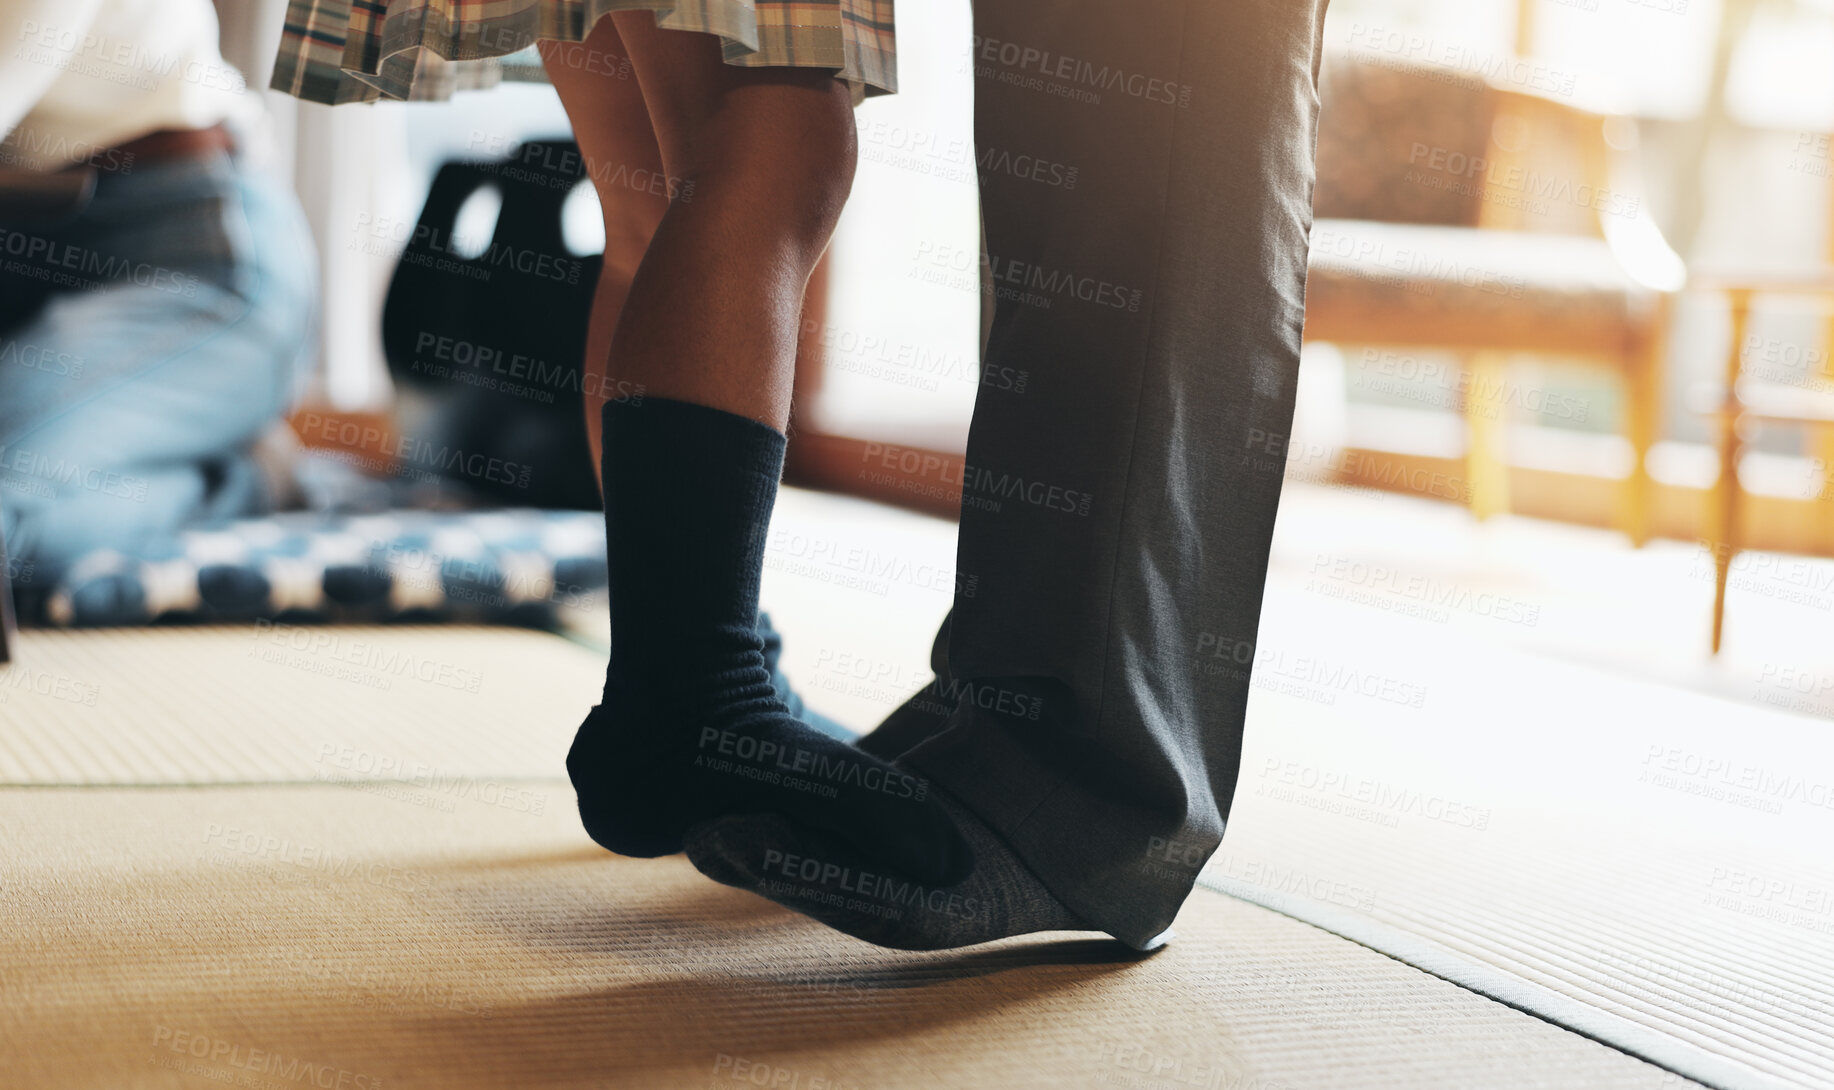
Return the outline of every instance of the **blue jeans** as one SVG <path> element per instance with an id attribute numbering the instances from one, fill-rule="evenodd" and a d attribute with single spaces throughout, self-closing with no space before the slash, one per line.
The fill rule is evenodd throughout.
<path id="1" fill-rule="evenodd" d="M 47 228 L 0 226 L 0 502 L 15 588 L 27 604 L 50 589 L 75 558 L 98 547 L 130 548 L 206 519 L 258 513 L 267 507 L 267 490 L 250 454 L 251 445 L 287 408 L 306 360 L 315 322 L 316 257 L 302 213 L 288 188 L 243 169 L 230 155 L 157 163 L 101 177 L 92 203 L 71 222 Z"/>

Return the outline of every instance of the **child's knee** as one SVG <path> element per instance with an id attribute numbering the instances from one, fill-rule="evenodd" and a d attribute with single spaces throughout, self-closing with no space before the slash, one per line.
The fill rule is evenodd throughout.
<path id="1" fill-rule="evenodd" d="M 837 82 L 838 98 L 785 124 L 748 126 L 741 133 L 716 142 L 700 159 L 691 189 L 697 199 L 712 189 L 723 189 L 723 196 L 748 203 L 795 238 L 812 243 L 818 249 L 825 247 L 851 191 L 858 157 L 857 134 L 844 86 Z"/>

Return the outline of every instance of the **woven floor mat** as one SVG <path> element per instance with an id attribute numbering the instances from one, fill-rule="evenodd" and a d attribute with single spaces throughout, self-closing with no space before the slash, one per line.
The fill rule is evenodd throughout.
<path id="1" fill-rule="evenodd" d="M 308 627 L 261 625 L 243 627 L 21 632 L 17 661 L 0 671 L 0 784 L 171 784 L 392 780 L 435 791 L 456 791 L 481 778 L 562 777 L 567 746 L 582 717 L 600 695 L 604 656 L 557 636 L 515 629 L 448 627 Z"/>
<path id="2" fill-rule="evenodd" d="M 1826 724 L 1443 634 L 1395 639 L 1378 611 L 1350 606 L 1303 615 L 1271 590 L 1242 769 L 1228 833 L 1204 880 L 1219 889 L 1286 912 L 1710 1084 L 1732 1089 L 1834 1087 L 1834 741 Z"/>
<path id="3" fill-rule="evenodd" d="M 1109 941 L 1055 934 L 937 955 L 889 952 L 837 935 L 754 896 L 704 881 L 680 858 L 638 862 L 610 857 L 583 839 L 564 789 L 541 783 L 440 809 L 345 786 L 0 790 L 0 894 L 8 924 L 0 932 L 0 1045 L 8 1058 L 6 1084 L 29 1089 L 203 1087 L 662 1088 L 1134 1087 L 1149 1090 L 1282 1090 L 1578 1087 L 1647 1090 L 1693 1085 L 1635 1059 L 1268 910 L 1200 889 L 1178 921 L 1179 941 L 1142 963 Z"/>

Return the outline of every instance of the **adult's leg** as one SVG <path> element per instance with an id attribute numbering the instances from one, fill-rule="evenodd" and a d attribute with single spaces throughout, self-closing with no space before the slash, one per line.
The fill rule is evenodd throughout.
<path id="1" fill-rule="evenodd" d="M 282 415 L 291 398 L 313 316 L 311 243 L 297 206 L 283 188 L 224 159 L 163 164 L 104 178 L 91 207 L 76 221 L 37 236 L 44 263 L 17 262 L 6 289 L 55 285 L 29 319 L 0 335 L 0 505 L 19 583 L 29 598 L 47 590 L 80 554 L 101 547 L 133 548 L 205 518 L 254 513 L 267 498 L 249 446 Z M 105 280 L 63 275 L 87 254 L 83 268 L 107 268 L 121 275 Z"/>
<path id="2" fill-rule="evenodd" d="M 973 50 L 988 259 L 997 307 L 985 365 L 1029 372 L 1023 394 L 981 387 L 969 444 L 957 565 L 977 589 L 959 598 L 938 642 L 939 680 L 861 747 L 926 773 L 996 833 L 1036 879 L 1080 920 L 1144 949 L 1170 922 L 1220 838 L 1237 774 L 1252 651 L 1295 391 L 1311 206 L 1317 63 L 1325 0 L 1141 0 L 978 0 Z M 760 853 L 821 843 L 801 830 L 728 822 L 702 853 L 756 881 Z M 952 944 L 999 936 L 999 928 L 944 927 L 920 916 L 896 927 L 811 904 L 803 909 L 853 933 L 892 945 Z M 921 704 L 953 700 L 947 720 L 926 722 Z"/>
<path id="3" fill-rule="evenodd" d="M 989 259 L 999 298 L 987 363 L 1031 372 L 1022 395 L 982 387 L 970 436 L 957 564 L 978 577 L 976 595 L 957 599 L 947 640 L 948 681 L 960 698 L 948 728 L 905 755 L 994 826 L 1053 892 L 1095 926 L 1137 943 L 1166 927 L 1221 838 L 1237 776 L 1251 661 L 1295 392 L 1311 214 L 1317 67 L 1326 0 L 1148 0 L 1124 7 L 1099 0 L 981 0 L 976 5 L 977 138 L 982 158 L 1024 154 L 1078 171 L 1074 189 L 1038 181 L 1038 172 L 982 172 Z"/>
<path id="4" fill-rule="evenodd" d="M 729 67 L 713 36 L 657 28 L 649 12 L 614 14 L 616 33 L 631 60 L 666 172 L 682 184 L 654 230 L 608 342 L 618 380 L 645 389 L 642 400 L 606 401 L 601 414 L 612 642 L 604 699 L 580 729 L 568 761 L 586 829 L 600 844 L 626 855 L 676 852 L 688 826 L 729 811 L 777 811 L 874 844 L 923 875 L 953 875 L 967 854 L 922 781 L 799 723 L 774 692 L 755 623 L 763 547 L 781 468 L 802 297 L 851 185 L 855 143 L 849 91 L 828 72 Z M 583 147 L 605 147 L 614 140 L 607 101 L 630 94 L 611 76 L 574 80 L 563 75 L 558 87 Z M 601 202 L 619 199 L 600 176 Z"/>

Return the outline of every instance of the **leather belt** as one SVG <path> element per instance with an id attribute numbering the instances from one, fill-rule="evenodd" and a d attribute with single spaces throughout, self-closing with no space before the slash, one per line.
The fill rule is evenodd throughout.
<path id="1" fill-rule="evenodd" d="M 203 129 L 180 129 L 158 130 L 119 145 L 110 150 L 123 156 L 131 155 L 133 164 L 138 165 L 180 158 L 199 158 L 216 153 L 234 151 L 234 141 L 226 126 L 219 124 Z"/>

